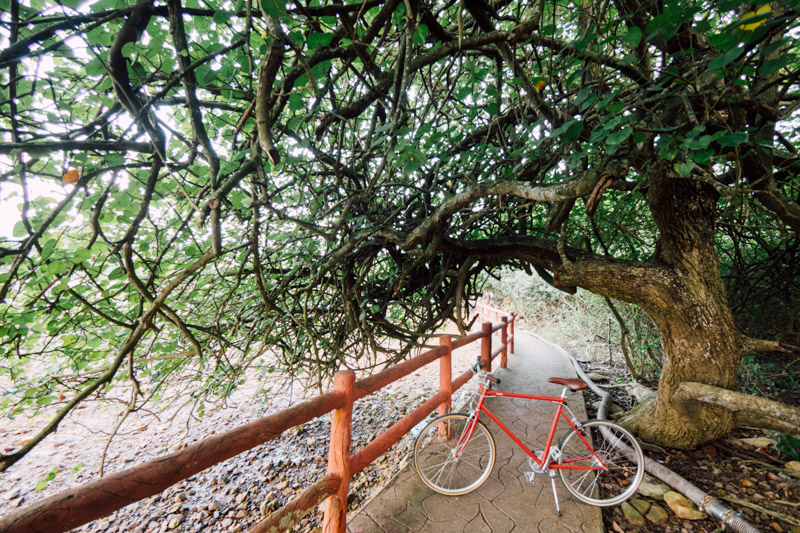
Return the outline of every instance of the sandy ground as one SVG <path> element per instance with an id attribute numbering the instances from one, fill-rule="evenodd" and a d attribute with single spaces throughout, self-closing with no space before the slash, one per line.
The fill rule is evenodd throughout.
<path id="1" fill-rule="evenodd" d="M 105 518 L 86 525 L 75 531 L 236 531 L 247 528 L 322 476 L 326 467 L 329 424 L 327 415 L 286 432 L 282 437 L 222 463 L 170 488 L 162 494 L 131 505 Z M 307 391 L 299 381 L 286 387 L 285 377 L 271 373 L 263 386 L 248 382 L 229 398 L 228 405 L 198 420 L 168 410 L 155 417 L 142 412 L 129 416 L 107 450 L 105 474 L 126 468 L 272 413 L 316 394 L 316 390 Z M 97 479 L 101 456 L 109 434 L 124 409 L 123 402 L 92 402 L 76 410 L 63 421 L 58 430 L 8 471 L 1 475 L 0 516 L 66 489 Z M 355 404 L 353 450 L 358 449 L 437 391 L 439 364 L 435 362 Z M 352 482 L 351 509 L 358 507 L 403 465 L 411 440 L 408 436 Z M 11 451 L 35 434 L 48 420 L 44 417 L 29 419 L 18 417 L 12 421 L 5 419 L 0 433 L 0 449 Z M 457 376 L 474 362 L 480 351 L 480 343 L 474 343 L 453 352 L 453 377 Z M 36 485 L 54 471 L 56 476 L 37 492 Z M 313 518 L 302 529 L 311 531 L 316 523 Z M 265 395 L 256 392 L 271 387 L 272 393 Z"/>

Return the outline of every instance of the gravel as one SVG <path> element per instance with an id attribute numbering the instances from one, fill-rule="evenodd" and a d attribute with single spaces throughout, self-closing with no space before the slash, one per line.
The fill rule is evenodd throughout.
<path id="1" fill-rule="evenodd" d="M 110 515 L 73 530 L 85 532 L 145 532 L 244 531 L 287 502 L 324 475 L 327 467 L 327 445 L 330 428 L 329 416 L 325 415 L 287 431 L 279 438 L 212 467 L 172 486 L 162 493 L 130 505 Z M 102 451 L 110 428 L 121 411 L 118 403 L 95 404 L 77 410 L 64 421 L 56 432 L 2 476 L 4 492 L 0 493 L 0 516 L 66 489 L 97 479 Z M 318 391 L 307 391 L 298 381 L 290 388 L 284 387 L 279 375 L 271 374 L 272 388 L 283 392 L 269 396 L 255 394 L 261 388 L 254 385 L 244 386 L 230 398 L 229 405 L 199 421 L 163 412 L 159 418 L 142 414 L 130 416 L 108 448 L 105 472 L 110 473 L 184 447 L 208 436 L 229 430 L 315 395 Z M 438 390 L 438 364 L 434 363 L 355 404 L 352 450 L 358 450 Z M 350 512 L 358 509 L 383 487 L 407 462 L 413 439 L 411 433 L 352 480 L 348 503 Z M 13 449 L 32 436 L 47 420 L 18 418 L 0 429 L 0 447 Z M 479 344 L 474 343 L 453 353 L 453 377 L 457 376 L 473 363 L 479 351 Z M 317 511 L 305 519 L 299 531 L 314 531 L 322 518 Z M 36 485 L 55 469 L 56 476 L 37 492 Z M 455 404 L 472 388 L 467 384 L 454 399 Z"/>

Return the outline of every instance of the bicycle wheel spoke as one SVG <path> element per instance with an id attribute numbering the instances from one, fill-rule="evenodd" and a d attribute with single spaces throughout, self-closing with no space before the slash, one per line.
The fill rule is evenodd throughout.
<path id="1" fill-rule="evenodd" d="M 567 489 L 577 498 L 592 505 L 603 506 L 618 504 L 632 496 L 635 492 L 643 476 L 643 455 L 640 447 L 633 436 L 625 429 L 613 423 L 605 421 L 591 421 L 583 424 L 582 429 L 586 443 L 572 430 L 561 440 L 559 464 L 568 465 L 574 469 L 560 469 L 559 474 Z M 596 447 L 593 454 L 587 447 L 587 443 Z M 595 468 L 605 465 L 600 471 Z M 632 455 L 624 450 L 632 450 Z"/>
<path id="2" fill-rule="evenodd" d="M 478 422 L 473 430 L 470 426 L 472 422 L 465 414 L 452 413 L 433 420 L 422 430 L 415 443 L 414 452 L 415 467 L 422 481 L 435 491 L 451 495 L 464 494 L 476 489 L 488 478 L 495 461 L 495 451 L 493 439 L 484 425 Z M 464 433 L 469 431 L 473 432 L 467 441 Z"/>

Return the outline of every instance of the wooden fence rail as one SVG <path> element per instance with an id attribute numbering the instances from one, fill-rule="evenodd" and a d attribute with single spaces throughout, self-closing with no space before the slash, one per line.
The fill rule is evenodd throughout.
<path id="1" fill-rule="evenodd" d="M 456 339 L 445 336 L 440 338 L 440 346 L 383 371 L 357 381 L 351 370 L 337 373 L 332 391 L 175 452 L 54 495 L 0 518 L 0 533 L 63 532 L 104 516 L 132 503 L 161 492 L 170 486 L 218 463 L 278 437 L 286 430 L 332 411 L 328 474 L 284 506 L 251 528 L 250 533 L 287 531 L 324 501 L 323 529 L 325 533 L 344 533 L 346 526 L 346 511 L 349 480 L 385 452 L 437 408 L 441 414 L 450 411 L 452 395 L 472 377 L 470 369 L 452 380 L 451 352 L 480 339 L 482 367 L 491 369 L 491 360 L 501 354 L 501 366 L 505 367 L 508 353 L 513 351 L 515 316 L 505 314 L 499 323 L 484 322 L 480 332 Z M 438 359 L 440 363 L 439 392 L 401 419 L 363 448 L 350 454 L 353 403 Z M 478 307 L 479 316 L 500 315 L 501 311 L 479 302 Z M 492 351 L 492 334 L 501 331 L 501 340 L 496 350 Z"/>

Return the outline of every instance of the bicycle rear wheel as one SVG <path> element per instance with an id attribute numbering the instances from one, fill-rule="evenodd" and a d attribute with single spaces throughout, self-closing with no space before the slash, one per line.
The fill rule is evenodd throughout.
<path id="1" fill-rule="evenodd" d="M 490 474 L 495 462 L 495 444 L 492 436 L 483 423 L 477 421 L 471 436 L 464 434 L 470 430 L 470 419 L 466 414 L 452 413 L 436 418 L 426 425 L 415 441 L 414 450 L 414 462 L 416 470 L 423 482 L 434 491 L 447 495 L 461 495 L 473 491 L 483 484 Z"/>
<path id="2" fill-rule="evenodd" d="M 622 503 L 635 493 L 644 475 L 644 458 L 640 445 L 629 431 L 614 423 L 601 420 L 593 420 L 582 423 L 579 433 L 570 430 L 561 441 L 558 465 L 576 467 L 572 469 L 558 469 L 562 481 L 570 493 L 578 499 L 591 505 L 603 507 Z"/>

